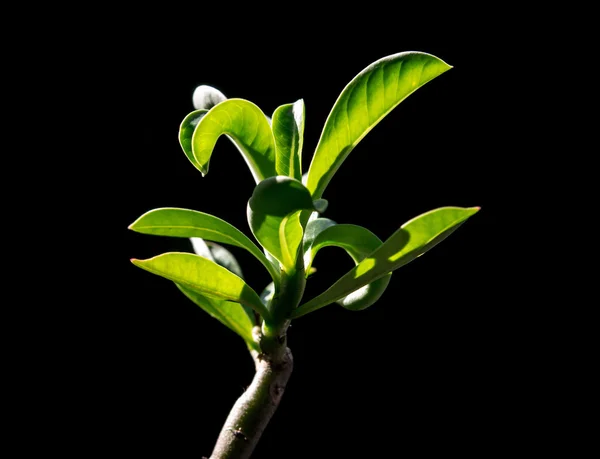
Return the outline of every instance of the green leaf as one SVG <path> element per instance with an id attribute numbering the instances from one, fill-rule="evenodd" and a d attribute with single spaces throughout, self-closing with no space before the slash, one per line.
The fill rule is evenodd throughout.
<path id="1" fill-rule="evenodd" d="M 244 280 L 244 277 L 240 266 L 234 255 L 224 247 L 209 241 L 208 243 L 201 238 L 194 237 L 190 239 L 194 252 L 198 255 L 213 261 L 229 270 Z"/>
<path id="2" fill-rule="evenodd" d="M 254 178 L 257 183 L 266 178 L 277 175 L 275 167 L 275 144 L 270 125 L 265 115 L 255 104 L 243 99 L 228 99 L 215 106 L 200 120 L 192 136 L 192 152 L 195 160 L 194 164 L 201 172 L 203 176 L 208 173 L 210 159 L 216 143 L 219 137 L 224 134 L 234 139 L 251 171 Z"/>
<path id="3" fill-rule="evenodd" d="M 356 76 L 341 93 L 327 119 L 310 166 L 306 185 L 315 199 L 321 197 L 326 187 L 337 170 L 358 142 L 393 109 L 408 96 L 428 82 L 452 67 L 433 55 L 419 52 L 405 52 L 385 57 L 371 64 Z"/>
<path id="4" fill-rule="evenodd" d="M 249 347 L 254 350 L 260 352 L 260 348 L 253 338 L 252 334 L 253 322 L 239 303 L 227 301 L 223 301 L 208 297 L 196 291 L 176 283 L 175 285 L 192 301 L 214 318 L 218 320 L 233 331 L 243 338 Z"/>
<path id="5" fill-rule="evenodd" d="M 219 265 L 224 267 L 241 278 L 244 279 L 243 273 L 239 264 L 237 260 L 233 254 L 228 250 L 222 246 L 209 241 L 207 244 L 211 251 L 214 261 Z"/>
<path id="6" fill-rule="evenodd" d="M 298 308 L 292 314 L 292 318 L 296 318 L 325 306 L 340 299 L 361 287 L 382 277 L 415 259 L 440 242 L 453 232 L 463 222 L 478 211 L 479 207 L 466 208 L 452 207 L 443 207 L 423 214 L 407 222 L 377 249 L 363 260 L 354 268 L 332 285 L 329 289 Z"/>
<path id="7" fill-rule="evenodd" d="M 324 247 L 333 246 L 343 248 L 351 257 L 355 263 L 359 263 L 368 255 L 381 246 L 382 242 L 377 236 L 367 229 L 358 225 L 348 224 L 336 224 L 334 225 L 329 225 L 321 230 L 314 238 L 309 248 L 305 252 L 305 256 L 306 268 L 309 269 L 318 251 Z M 329 220 L 327 219 L 317 219 L 312 222 L 306 227 L 313 225 L 320 220 Z M 323 226 L 327 223 L 322 223 Z"/>
<path id="8" fill-rule="evenodd" d="M 351 257 L 357 266 L 364 259 L 382 245 L 382 241 L 370 231 L 360 226 L 348 224 L 331 225 L 325 226 L 326 222 L 320 223 L 323 228 L 314 238 L 309 248 L 305 252 L 305 265 L 309 270 L 318 251 L 322 248 L 332 246 L 343 248 Z M 362 310 L 374 304 L 381 296 L 387 287 L 391 278 L 391 272 L 385 276 L 359 288 L 355 291 L 336 301 L 344 307 L 351 310 Z M 310 223 L 307 228 L 319 221 L 328 219 L 317 219 Z"/>
<path id="9" fill-rule="evenodd" d="M 267 307 L 272 300 L 275 293 L 275 288 L 273 282 L 272 282 L 267 285 L 263 291 L 260 296 L 260 298 L 264 305 Z"/>
<path id="10" fill-rule="evenodd" d="M 217 89 L 213 87 L 205 85 L 201 85 L 196 88 L 193 94 L 193 103 L 194 107 L 198 110 L 204 109 L 208 110 L 219 103 L 227 99 L 223 93 Z"/>
<path id="11" fill-rule="evenodd" d="M 193 249 L 196 254 L 200 256 L 208 259 L 212 261 L 215 261 L 211 251 L 204 239 L 197 237 L 191 237 L 190 240 L 192 244 Z M 241 277 L 243 276 L 238 276 Z"/>
<path id="12" fill-rule="evenodd" d="M 255 237 L 270 254 L 279 261 L 285 270 L 289 272 L 295 268 L 297 254 L 303 235 L 303 230 L 299 220 L 301 209 L 314 210 L 314 204 L 309 192 L 298 180 L 283 176 L 277 176 L 264 180 L 257 185 L 248 203 L 247 212 L 250 227 Z"/>
<path id="13" fill-rule="evenodd" d="M 195 253 L 200 256 L 208 259 L 227 269 L 242 279 L 244 279 L 240 266 L 233 254 L 223 247 L 212 242 L 207 242 L 200 238 L 194 237 L 190 239 Z M 254 322 L 254 311 L 249 307 L 244 305 L 240 305 L 245 311 L 252 322 Z"/>
<path id="14" fill-rule="evenodd" d="M 272 127 L 276 148 L 276 169 L 278 175 L 287 176 L 294 178 L 300 181 L 302 177 L 301 166 L 301 155 L 303 144 L 305 117 L 305 109 L 303 100 L 301 99 L 293 104 L 288 104 L 278 107 L 273 114 L 272 121 Z"/>
<path id="15" fill-rule="evenodd" d="M 327 228 L 336 225 L 336 222 L 327 218 L 315 218 L 309 221 L 304 232 L 303 243 L 304 260 L 306 273 L 308 275 L 313 259 L 314 255 L 311 251 L 312 244 L 318 235 Z"/>
<path id="16" fill-rule="evenodd" d="M 190 238 L 197 237 L 212 241 L 228 244 L 242 248 L 254 255 L 266 268 L 278 286 L 280 273 L 267 259 L 260 249 L 244 234 L 230 224 L 216 217 L 199 211 L 177 208 L 160 208 L 149 211 L 136 220 L 129 228 L 134 231 L 145 234 Z"/>
<path id="17" fill-rule="evenodd" d="M 170 252 L 145 260 L 131 259 L 133 264 L 154 274 L 161 276 L 212 299 L 232 301 L 251 307 L 266 320 L 270 319 L 269 313 L 254 290 L 250 287 L 239 277 L 212 261 L 194 254 L 178 252 Z"/>
<path id="18" fill-rule="evenodd" d="M 179 141 L 182 148 L 187 157 L 198 169 L 200 166 L 193 155 L 192 148 L 192 137 L 195 129 L 202 118 L 208 113 L 208 109 L 199 109 L 188 114 L 181 123 L 179 131 Z"/>

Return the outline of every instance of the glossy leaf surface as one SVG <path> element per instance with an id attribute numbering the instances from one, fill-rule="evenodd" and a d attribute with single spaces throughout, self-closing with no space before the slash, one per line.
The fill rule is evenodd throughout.
<path id="1" fill-rule="evenodd" d="M 321 197 L 326 187 L 337 170 L 352 150 L 385 116 L 414 91 L 452 67 L 433 55 L 419 52 L 405 52 L 385 57 L 371 64 L 356 76 L 342 91 L 327 119 L 309 169 L 306 185 L 315 199 Z M 385 165 L 385 157 L 379 155 L 378 160 Z M 409 154 L 409 152 L 400 152 L 397 154 Z M 366 160 L 376 160 L 372 157 Z"/>
<path id="2" fill-rule="evenodd" d="M 241 305 L 237 303 L 210 298 L 196 291 L 178 284 L 175 285 L 192 301 L 214 318 L 218 320 L 244 339 L 248 346 L 257 351 L 260 351 L 257 343 L 253 341 L 252 330 L 254 324 Z"/>
<path id="3" fill-rule="evenodd" d="M 295 103 L 283 105 L 277 108 L 273 114 L 272 121 L 272 127 L 276 148 L 276 170 L 278 175 L 287 176 L 294 178 L 300 181 L 302 177 L 301 166 L 301 156 L 303 143 L 305 116 L 305 109 L 303 100 L 300 100 Z"/>
<path id="4" fill-rule="evenodd" d="M 196 237 L 211 241 L 224 243 L 243 248 L 255 256 L 265 267 L 277 283 L 279 279 L 279 273 L 262 252 L 251 240 L 235 227 L 221 219 L 212 215 L 197 211 L 178 208 L 158 208 L 150 211 L 138 218 L 129 228 L 139 233 L 167 236 L 192 238 Z"/>
<path id="5" fill-rule="evenodd" d="M 314 205 L 310 193 L 299 181 L 289 177 L 278 176 L 267 179 L 258 184 L 254 191 L 247 208 L 248 220 L 253 234 L 263 247 L 276 259 L 280 262 L 284 269 L 288 271 L 294 268 L 296 261 L 296 257 L 303 235 L 303 231 L 299 218 L 301 209 L 314 210 Z"/>
<path id="6" fill-rule="evenodd" d="M 195 129 L 192 138 L 192 153 L 195 160 L 194 164 L 204 176 L 208 172 L 210 159 L 217 141 L 221 135 L 227 135 L 234 139 L 254 178 L 257 183 L 266 178 L 277 175 L 275 167 L 275 145 L 271 127 L 265 115 L 255 104 L 243 99 L 228 99 L 215 106 L 200 120 Z"/>
<path id="7" fill-rule="evenodd" d="M 346 251 L 357 265 L 366 257 L 382 245 L 382 241 L 370 231 L 358 225 L 344 224 L 326 226 L 315 236 L 311 245 L 305 253 L 305 265 L 311 267 L 312 261 L 320 249 L 330 246 L 340 247 Z M 374 304 L 384 292 L 391 278 L 391 272 L 383 277 L 361 287 L 340 299 L 336 301 L 344 307 L 351 310 L 362 310 Z M 311 225 L 327 219 L 316 219 L 307 226 L 307 232 Z"/>
<path id="8" fill-rule="evenodd" d="M 226 269 L 212 261 L 194 254 L 178 252 L 170 252 L 145 260 L 131 259 L 132 263 L 145 270 L 173 281 L 182 286 L 196 291 L 203 295 L 213 299 L 237 302 L 250 307 L 259 313 L 264 318 L 269 320 L 270 316 L 256 292 L 240 278 Z"/>
<path id="9" fill-rule="evenodd" d="M 451 207 L 444 207 L 433 210 L 414 218 L 406 223 L 383 243 L 380 247 L 364 259 L 353 269 L 341 278 L 323 293 L 301 306 L 292 313 L 292 317 L 298 317 L 332 303 L 340 299 L 361 287 L 382 277 L 415 259 L 440 242 L 453 232 L 463 222 L 478 211 L 478 207 L 467 208 Z"/>

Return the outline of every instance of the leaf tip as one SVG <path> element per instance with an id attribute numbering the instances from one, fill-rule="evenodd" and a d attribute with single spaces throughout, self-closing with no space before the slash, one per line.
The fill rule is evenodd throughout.
<path id="1" fill-rule="evenodd" d="M 314 210 L 315 210 L 320 213 L 324 213 L 328 206 L 328 201 L 325 199 L 319 198 L 321 199 L 314 200 L 313 202 Z"/>

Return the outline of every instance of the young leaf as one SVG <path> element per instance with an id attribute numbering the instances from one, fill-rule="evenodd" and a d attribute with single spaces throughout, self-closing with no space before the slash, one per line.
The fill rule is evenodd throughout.
<path id="1" fill-rule="evenodd" d="M 193 103 L 194 107 L 198 110 L 204 109 L 208 110 L 219 103 L 227 99 L 223 93 L 217 89 L 213 87 L 205 85 L 201 85 L 196 88 L 193 94 Z"/>
<path id="2" fill-rule="evenodd" d="M 195 253 L 200 256 L 210 260 L 225 268 L 239 277 L 244 280 L 243 274 L 240 266 L 233 254 L 223 247 L 212 242 L 206 242 L 203 238 L 194 237 L 190 239 Z M 249 307 L 244 305 L 240 305 L 246 313 L 251 321 L 254 322 L 254 311 Z"/>
<path id="3" fill-rule="evenodd" d="M 216 263 L 224 267 L 235 274 L 239 277 L 244 279 L 243 273 L 239 264 L 237 260 L 233 254 L 228 250 L 222 246 L 209 241 L 207 244 L 211 252 L 213 258 Z"/>
<path id="4" fill-rule="evenodd" d="M 330 227 L 336 225 L 336 222 L 327 218 L 316 218 L 309 220 L 304 232 L 303 241 L 303 247 L 305 268 L 307 276 L 313 261 L 314 256 L 311 252 L 311 246 L 315 239 L 321 232 Z"/>
<path id="5" fill-rule="evenodd" d="M 208 113 L 208 109 L 199 109 L 188 114 L 184 119 L 180 125 L 179 136 L 179 141 L 182 148 L 187 157 L 198 169 L 200 166 L 193 155 L 192 148 L 192 137 L 195 129 L 202 118 Z"/>
<path id="6" fill-rule="evenodd" d="M 272 121 L 272 127 L 276 148 L 276 166 L 277 174 L 294 178 L 300 181 L 302 176 L 301 167 L 301 155 L 303 142 L 305 115 L 305 108 L 302 98 L 293 104 L 288 104 L 278 107 L 273 114 Z"/>
<path id="7" fill-rule="evenodd" d="M 342 247 L 351 257 L 357 266 L 365 258 L 382 245 L 382 241 L 370 231 L 360 226 L 348 224 L 341 224 L 327 226 L 315 236 L 311 245 L 305 253 L 305 264 L 309 270 L 319 249 L 329 246 Z M 385 276 L 359 288 L 355 291 L 336 301 L 344 307 L 351 310 L 362 310 L 374 304 L 381 296 L 387 287 L 391 278 L 391 272 Z M 317 222 L 324 219 L 317 219 L 310 223 Z"/>
<path id="8" fill-rule="evenodd" d="M 228 99 L 215 106 L 200 120 L 192 136 L 192 152 L 195 160 L 194 164 L 204 175 L 208 173 L 210 159 L 216 143 L 219 137 L 224 134 L 234 139 L 251 171 L 254 178 L 257 183 L 266 178 L 277 175 L 275 167 L 275 145 L 271 128 L 264 113 L 254 104 L 244 99 Z"/>
<path id="9" fill-rule="evenodd" d="M 269 272 L 274 281 L 278 284 L 280 275 L 277 269 L 270 263 L 262 252 L 247 236 L 227 222 L 216 217 L 199 211 L 177 208 L 160 208 L 149 211 L 136 220 L 129 228 L 140 233 L 167 236 L 192 238 L 197 237 L 212 241 L 224 243 L 243 248 L 255 256 L 265 267 Z"/>
<path id="10" fill-rule="evenodd" d="M 415 259 L 440 242 L 453 232 L 463 222 L 478 211 L 478 207 L 467 208 L 451 207 L 443 207 L 423 214 L 407 222 L 377 249 L 363 260 L 354 268 L 332 285 L 329 289 L 298 308 L 292 314 L 292 318 L 299 317 L 336 301 L 361 287 L 382 277 Z"/>
<path id="11" fill-rule="evenodd" d="M 272 300 L 275 292 L 275 288 L 273 282 L 270 282 L 264 289 L 260 296 L 260 298 L 264 305 L 268 307 L 269 304 Z"/>
<path id="12" fill-rule="evenodd" d="M 194 252 L 195 253 L 200 256 L 208 259 L 212 261 L 215 261 L 211 251 L 204 239 L 197 237 L 190 238 Z M 238 276 L 241 277 L 243 276 Z"/>
<path id="13" fill-rule="evenodd" d="M 254 290 L 250 287 L 239 277 L 212 261 L 194 254 L 178 252 L 170 252 L 145 260 L 131 259 L 133 264 L 152 273 L 173 281 L 187 288 L 192 289 L 207 297 L 219 300 L 226 300 L 236 302 L 251 307 L 266 320 L 270 319 L 269 313 Z"/>
<path id="14" fill-rule="evenodd" d="M 382 58 L 367 67 L 350 82 L 341 93 L 327 119 L 310 166 L 306 185 L 315 199 L 320 198 L 329 182 L 342 163 L 359 141 L 393 109 L 408 96 L 428 82 L 452 67 L 433 55 L 419 52 L 405 52 Z"/>
<path id="15" fill-rule="evenodd" d="M 208 297 L 196 291 L 176 283 L 176 286 L 192 301 L 214 318 L 218 320 L 240 336 L 241 336 L 250 348 L 260 352 L 259 346 L 254 340 L 252 334 L 253 322 L 240 304 L 228 301 L 223 301 Z"/>
<path id="16" fill-rule="evenodd" d="M 299 219 L 301 209 L 314 210 L 314 205 L 309 191 L 297 180 L 289 177 L 277 176 L 260 182 L 256 187 L 248 203 L 247 214 L 250 227 L 255 237 L 266 250 L 281 263 L 284 269 L 288 272 L 295 267 L 296 256 L 302 240 L 303 232 Z"/>

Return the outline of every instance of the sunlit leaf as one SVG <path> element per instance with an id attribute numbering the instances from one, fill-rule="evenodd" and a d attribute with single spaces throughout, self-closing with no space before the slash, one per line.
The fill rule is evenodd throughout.
<path id="1" fill-rule="evenodd" d="M 224 300 L 220 300 L 208 297 L 196 291 L 178 284 L 175 285 L 192 301 L 214 318 L 218 320 L 233 331 L 243 338 L 249 347 L 257 351 L 260 351 L 258 344 L 254 340 L 252 334 L 253 322 L 240 304 Z"/>
<path id="2" fill-rule="evenodd" d="M 206 242 L 203 238 L 194 237 L 190 239 L 195 253 L 198 255 L 208 259 L 227 269 L 242 279 L 244 279 L 241 268 L 234 255 L 227 249 L 213 242 Z M 253 309 L 244 305 L 239 305 L 246 313 L 251 321 L 254 322 L 255 318 Z"/>
<path id="3" fill-rule="evenodd" d="M 292 313 L 292 317 L 298 317 L 330 304 L 340 299 L 361 287 L 382 277 L 415 259 L 440 242 L 453 232 L 462 223 L 478 211 L 478 207 L 467 208 L 451 207 L 444 207 L 430 211 L 415 218 L 406 223 L 390 237 L 377 249 L 363 260 L 354 268 L 332 285 L 329 289 L 298 308 Z"/>
<path id="4" fill-rule="evenodd" d="M 303 236 L 303 231 L 299 219 L 301 209 L 314 210 L 314 203 L 308 190 L 297 180 L 289 177 L 277 176 L 263 181 L 257 185 L 248 204 L 247 211 L 250 227 L 255 237 L 268 252 L 281 263 L 282 267 L 288 272 L 295 267 L 297 253 Z"/>
<path id="5" fill-rule="evenodd" d="M 129 228 L 140 233 L 167 236 L 191 238 L 198 237 L 206 240 L 228 244 L 242 248 L 254 255 L 267 269 L 277 284 L 279 280 L 279 272 L 254 243 L 240 231 L 225 221 L 216 217 L 199 211 L 177 208 L 158 208 L 150 211 L 138 218 Z"/>
<path id="6" fill-rule="evenodd" d="M 357 265 L 369 255 L 382 245 L 382 241 L 370 231 L 360 226 L 351 224 L 327 225 L 326 219 L 317 219 L 307 225 L 307 230 L 315 231 L 314 227 L 320 223 L 322 229 L 314 238 L 309 248 L 305 252 L 305 265 L 310 269 L 313 260 L 319 250 L 325 247 L 332 246 L 339 247 L 345 250 Z M 362 310 L 374 304 L 382 295 L 390 281 L 391 273 L 359 288 L 336 302 L 350 310 Z M 318 222 L 324 220 L 326 222 Z"/>
<path id="7" fill-rule="evenodd" d="M 182 286 L 194 290 L 207 297 L 219 300 L 233 301 L 250 307 L 260 314 L 264 319 L 270 319 L 269 313 L 254 290 L 250 287 L 240 278 L 223 267 L 210 260 L 191 253 L 170 252 L 145 260 L 131 259 L 133 264 L 147 271 L 173 281 Z"/>
<path id="8" fill-rule="evenodd" d="M 302 176 L 301 167 L 301 156 L 303 143 L 305 114 L 304 103 L 302 99 L 293 104 L 288 104 L 278 107 L 273 114 L 272 121 L 272 127 L 276 148 L 276 169 L 278 175 L 287 176 L 294 178 L 300 181 Z"/>
<path id="9" fill-rule="evenodd" d="M 220 136 L 225 134 L 234 139 L 254 178 L 257 183 L 266 178 L 277 175 L 275 167 L 275 145 L 271 128 L 264 113 L 255 104 L 243 99 L 227 99 L 213 107 L 200 121 L 194 131 L 192 138 L 192 151 L 195 162 L 193 162 L 203 175 L 208 173 L 210 159 L 217 141 Z"/>
<path id="10" fill-rule="evenodd" d="M 408 96 L 423 85 L 451 68 L 450 66 L 438 58 L 429 54 L 418 52 L 405 52 L 385 57 L 371 64 L 356 76 L 341 93 L 327 119 L 309 169 L 306 185 L 315 199 L 320 198 L 331 179 L 342 163 L 359 141 L 393 109 Z M 386 160 L 384 156 L 378 156 L 377 161 L 384 165 Z M 375 160 L 371 157 L 365 160 Z"/>

